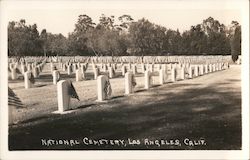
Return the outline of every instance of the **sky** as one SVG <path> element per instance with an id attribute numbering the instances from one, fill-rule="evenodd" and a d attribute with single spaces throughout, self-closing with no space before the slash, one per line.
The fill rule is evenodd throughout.
<path id="1" fill-rule="evenodd" d="M 231 23 L 232 20 L 237 20 L 240 24 L 242 20 L 241 5 L 240 0 L 223 0 L 219 1 L 213 0 L 185 0 L 165 0 L 151 1 L 147 0 L 127 1 L 116 1 L 112 0 L 106 1 L 92 1 L 88 0 L 82 1 L 67 1 L 63 0 L 59 1 L 33 1 L 29 0 L 27 1 L 9 1 L 4 5 L 6 21 L 18 21 L 21 19 L 25 19 L 27 24 L 32 24 L 36 23 L 40 32 L 43 28 L 50 32 L 56 34 L 61 33 L 66 36 L 74 30 L 74 26 L 77 21 L 78 16 L 81 14 L 86 14 L 92 18 L 95 23 L 98 23 L 98 20 L 102 13 L 108 16 L 114 15 L 116 19 L 123 14 L 131 15 L 135 21 L 144 17 L 151 22 L 164 26 L 169 29 L 177 29 L 181 32 L 189 30 L 192 25 L 202 23 L 202 21 L 210 16 L 227 26 Z"/>

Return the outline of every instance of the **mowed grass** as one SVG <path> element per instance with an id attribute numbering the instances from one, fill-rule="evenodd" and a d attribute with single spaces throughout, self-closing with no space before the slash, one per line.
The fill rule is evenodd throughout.
<path id="1" fill-rule="evenodd" d="M 48 67 L 36 83 L 36 88 L 32 88 L 28 90 L 24 89 L 22 80 L 9 81 L 9 85 L 20 98 L 25 105 L 25 108 L 17 109 L 15 113 L 17 124 L 9 126 L 9 149 L 14 150 L 57 149 L 207 149 L 214 150 L 241 149 L 241 91 L 240 66 L 232 66 L 230 69 L 209 74 L 199 77 L 173 83 L 167 83 L 162 86 L 158 86 L 158 75 L 153 76 L 155 86 L 147 91 L 143 89 L 144 85 L 144 79 L 143 74 L 139 74 L 136 78 L 137 84 L 135 93 L 128 96 L 124 96 L 124 79 L 119 74 L 117 78 L 111 80 L 113 94 L 111 99 L 104 103 L 100 103 L 96 102 L 96 81 L 91 79 L 92 75 L 91 70 L 87 72 L 89 80 L 80 82 L 73 82 L 81 101 L 72 100 L 73 112 L 64 115 L 54 114 L 52 112 L 57 110 L 57 97 L 56 86 L 52 84 L 52 78 Z M 179 139 L 182 143 L 185 138 L 194 140 L 201 139 L 205 139 L 206 145 L 191 146 L 182 144 L 181 146 L 165 145 L 160 146 L 152 145 L 127 145 L 126 147 L 106 145 L 99 146 L 91 145 L 81 145 L 69 146 L 61 145 L 45 146 L 41 145 L 41 139 L 75 139 L 80 141 L 85 137 L 92 139 L 138 139 L 142 142 L 147 138 L 154 140 L 159 139 Z M 74 81 L 74 74 L 70 78 L 62 71 L 64 79 L 70 79 Z"/>

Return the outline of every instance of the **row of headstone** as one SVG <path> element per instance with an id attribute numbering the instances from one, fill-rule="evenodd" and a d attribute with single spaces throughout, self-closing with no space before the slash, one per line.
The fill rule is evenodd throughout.
<path id="1" fill-rule="evenodd" d="M 188 68 L 189 66 L 188 71 L 189 78 L 197 77 L 198 76 L 209 73 L 209 72 L 213 72 L 225 69 L 229 67 L 229 64 L 217 63 L 216 64 L 202 65 L 187 65 L 185 64 L 178 67 L 174 66 L 171 69 L 171 82 L 175 82 L 177 77 L 177 69 L 181 70 L 180 71 L 180 79 L 182 80 L 186 79 L 187 66 Z M 71 109 L 70 104 L 70 99 L 69 90 L 70 88 L 69 81 L 65 80 L 61 80 L 57 85 L 58 99 L 58 112 L 62 113 L 70 109 Z M 97 101 L 100 102 L 107 100 L 110 96 L 112 91 L 110 82 L 109 81 L 109 77 L 105 75 L 99 75 L 97 79 Z M 134 88 L 136 84 L 135 78 L 135 74 L 134 73 L 130 71 L 131 72 L 126 72 L 124 75 L 125 93 L 123 94 L 127 95 L 131 94 L 134 92 Z M 144 87 L 146 90 L 152 87 L 153 83 L 152 78 L 152 73 L 149 68 L 144 73 Z M 166 82 L 167 76 L 167 72 L 163 65 L 159 70 L 159 84 L 162 85 Z"/>
<path id="2" fill-rule="evenodd" d="M 158 71 L 159 75 L 159 77 L 163 77 L 164 78 L 160 78 L 160 84 L 162 84 L 165 82 L 167 71 L 168 73 L 168 68 L 170 69 L 171 75 L 171 81 L 174 82 L 176 81 L 177 73 L 177 69 L 180 69 L 180 78 L 181 80 L 185 79 L 186 73 L 187 71 L 190 79 L 191 78 L 196 77 L 205 73 L 212 72 L 217 70 L 221 70 L 223 66 L 227 66 L 230 64 L 219 63 L 207 65 L 191 65 L 187 63 L 183 64 L 178 64 L 174 63 L 176 64 L 169 64 L 169 67 L 165 64 L 156 64 L 156 67 Z M 85 79 L 86 64 L 80 64 L 80 63 L 76 65 L 81 67 L 77 68 L 75 72 L 76 74 L 76 81 L 81 81 Z M 122 74 L 124 77 L 126 73 L 130 71 L 135 75 L 137 74 L 137 66 L 138 65 L 134 64 L 127 65 L 129 66 L 122 65 Z M 51 64 L 52 73 L 53 79 L 53 84 L 56 84 L 60 79 L 60 73 L 52 63 Z M 154 71 L 154 64 L 145 64 L 141 63 L 142 71 L 146 76 L 145 72 L 148 70 L 151 73 L 155 72 Z M 92 63 L 94 78 L 95 80 L 100 74 L 100 70 L 98 66 L 93 63 Z M 115 71 L 111 64 L 107 65 L 112 67 L 108 67 L 109 77 L 110 78 L 114 78 L 115 76 Z M 38 67 L 34 67 L 33 74 L 34 78 L 37 78 L 39 75 L 39 71 Z M 67 63 L 68 67 L 68 72 L 72 72 L 71 71 L 69 66 L 73 66 Z M 31 88 L 29 87 L 24 87 L 27 88 Z M 189 70 L 187 69 L 189 66 Z M 130 70 L 128 69 L 126 68 L 130 68 Z"/>
<path id="3" fill-rule="evenodd" d="M 41 73 L 45 64 L 44 62 L 43 62 L 39 64 L 38 64 L 35 62 L 31 64 L 30 63 L 26 64 L 22 62 L 21 61 L 20 67 L 21 69 L 18 68 L 18 63 L 16 62 L 15 64 L 11 63 L 9 66 L 9 70 L 11 73 L 11 78 L 12 80 L 16 80 L 18 78 L 18 74 L 20 74 L 24 75 L 26 73 L 24 72 L 30 71 L 32 72 L 35 78 L 39 77 L 40 71 Z"/>
<path id="4" fill-rule="evenodd" d="M 63 71 L 67 71 L 67 74 L 70 75 L 76 72 L 76 70 L 81 69 L 82 71 L 86 71 L 88 66 L 88 64 L 83 64 L 79 62 L 77 63 L 72 63 L 70 62 L 62 63 L 60 61 L 59 65 L 59 69 L 60 67 Z M 51 64 L 51 71 L 53 68 L 54 64 Z"/>
<path id="5" fill-rule="evenodd" d="M 70 81 L 66 80 L 62 80 L 57 83 L 57 85 L 58 109 L 58 111 L 56 112 L 62 113 L 70 109 L 71 109 L 70 102 L 72 96 L 70 91 L 72 90 L 72 84 Z M 108 77 L 104 75 L 100 75 L 97 79 L 97 101 L 102 102 L 108 99 L 112 92 L 111 86 Z M 77 96 L 78 98 L 78 95 Z"/>
<path id="6" fill-rule="evenodd" d="M 66 56 L 60 57 L 62 56 L 51 57 L 47 57 L 46 60 L 48 62 L 58 62 L 60 63 L 67 62 L 78 63 L 76 62 L 87 63 L 91 62 L 96 63 L 122 63 L 120 62 L 127 63 L 157 63 L 171 63 L 175 62 L 182 63 L 189 63 L 206 64 L 222 62 L 232 62 L 231 56 L 214 55 L 208 56 L 176 56 L 172 55 L 174 56 L 116 56 L 113 57 L 109 56 L 103 56 L 99 57 L 95 56 L 73 56 L 75 57 L 70 56 Z M 43 57 L 27 57 L 29 56 L 21 58 L 17 61 L 22 62 L 40 62 L 45 58 Z M 9 58 L 9 62 L 16 62 L 18 58 L 13 57 L 15 58 Z"/>

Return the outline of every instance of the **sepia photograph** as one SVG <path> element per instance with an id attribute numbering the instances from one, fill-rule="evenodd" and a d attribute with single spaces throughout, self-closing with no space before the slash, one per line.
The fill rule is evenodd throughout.
<path id="1" fill-rule="evenodd" d="M 193 158 L 205 159 L 209 157 L 208 151 L 229 152 L 211 158 L 229 159 L 236 157 L 243 159 L 249 159 L 249 127 L 249 46 L 249 24 L 245 24 L 249 16 L 249 9 L 243 9 L 245 4 L 249 5 L 249 1 L 224 0 L 220 1 L 193 1 L 164 0 L 154 1 L 147 0 L 127 1 L 80 1 L 25 1 L 3 0 L 1 4 L 1 51 L 1 82 L 1 113 L 5 119 L 1 123 L 1 133 L 4 137 L 5 159 L 20 159 L 15 155 L 23 155 L 22 159 L 40 159 L 28 154 L 30 151 L 42 155 L 48 151 L 57 152 L 54 156 L 62 157 L 70 151 L 79 151 L 83 156 L 86 152 L 87 157 L 71 157 L 70 159 L 84 158 L 94 159 L 95 155 L 101 152 L 104 156 L 99 158 L 113 159 L 106 154 L 116 152 L 122 154 L 124 159 L 138 158 L 143 159 L 139 154 L 135 157 L 125 157 L 135 151 L 147 154 L 152 151 L 161 152 L 163 159 L 172 158 L 186 159 L 185 155 L 178 155 L 178 151 L 185 153 L 196 151 L 202 151 L 208 157 L 193 155 Z M 235 152 L 238 156 L 228 156 Z M 171 157 L 166 156 L 169 151 Z"/>

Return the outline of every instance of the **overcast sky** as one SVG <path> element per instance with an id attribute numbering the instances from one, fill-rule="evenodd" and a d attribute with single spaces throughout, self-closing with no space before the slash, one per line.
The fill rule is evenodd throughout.
<path id="1" fill-rule="evenodd" d="M 5 15 L 7 21 L 18 21 L 21 19 L 25 19 L 27 24 L 32 24 L 36 23 L 39 31 L 45 28 L 48 32 L 57 33 L 61 33 L 66 36 L 74 30 L 74 24 L 76 23 L 77 19 L 80 14 L 86 14 L 90 16 L 96 24 L 102 13 L 107 16 L 114 15 L 116 18 L 124 14 L 131 15 L 135 21 L 144 17 L 152 22 L 175 30 L 178 28 L 181 32 L 190 29 L 190 26 L 202 23 L 202 21 L 210 16 L 224 24 L 229 25 L 233 19 L 241 23 L 242 19 L 240 10 L 242 6 L 241 5 L 240 0 L 232 0 L 228 1 L 224 0 L 220 1 L 212 0 L 185 0 L 169 0 L 151 1 L 147 0 L 131 1 L 114 1 L 110 0 L 108 1 L 35 1 L 10 1 L 4 5 L 6 13 Z"/>

